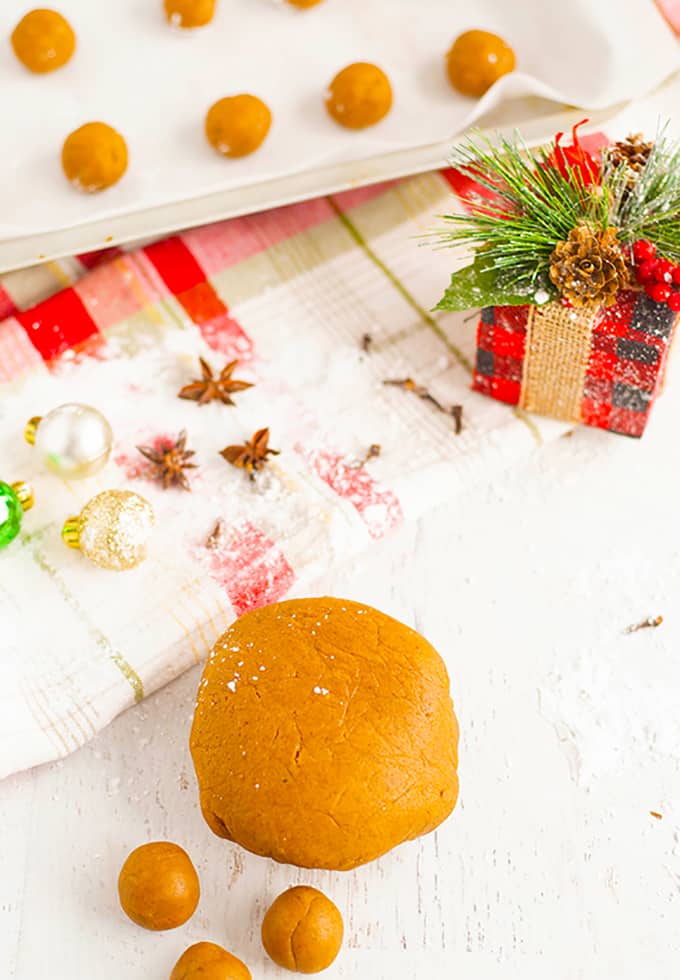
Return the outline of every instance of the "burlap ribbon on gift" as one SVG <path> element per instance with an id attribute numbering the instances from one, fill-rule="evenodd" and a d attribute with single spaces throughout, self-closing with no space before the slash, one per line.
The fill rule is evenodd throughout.
<path id="1" fill-rule="evenodd" d="M 528 317 L 521 393 L 519 405 L 528 411 L 570 422 L 580 422 L 585 376 L 591 350 L 593 328 L 598 310 L 597 305 L 578 309 L 566 307 L 558 303 L 549 303 L 541 307 L 531 306 Z"/>

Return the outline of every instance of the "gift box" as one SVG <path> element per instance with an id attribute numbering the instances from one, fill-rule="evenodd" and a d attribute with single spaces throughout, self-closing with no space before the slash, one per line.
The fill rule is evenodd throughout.
<path id="1" fill-rule="evenodd" d="M 483 308 L 478 326 L 473 390 L 535 413 L 578 424 L 583 424 L 634 437 L 642 436 L 652 406 L 662 384 L 669 348 L 680 315 L 640 290 L 621 291 L 610 307 L 575 309 L 556 301 L 540 306 L 533 305 L 499 306 Z"/>
<path id="2" fill-rule="evenodd" d="M 473 390 L 528 411 L 575 424 L 584 424 L 638 438 L 643 434 L 652 404 L 661 389 L 667 357 L 680 312 L 680 142 L 668 138 L 663 128 L 650 142 L 637 133 L 590 153 L 579 139 L 577 123 L 570 145 L 563 145 L 560 133 L 549 147 L 530 153 L 517 136 L 494 143 L 482 136 L 469 138 L 453 155 L 465 191 L 465 211 L 445 216 L 450 226 L 438 236 L 441 245 L 467 247 L 473 262 L 456 270 L 437 310 L 480 309 Z"/>

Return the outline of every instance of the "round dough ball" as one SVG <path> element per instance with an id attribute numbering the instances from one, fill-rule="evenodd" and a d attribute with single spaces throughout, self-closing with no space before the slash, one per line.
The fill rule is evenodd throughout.
<path id="1" fill-rule="evenodd" d="M 337 74 L 331 83 L 326 98 L 326 108 L 332 118 L 345 127 L 353 129 L 360 129 L 377 124 L 387 115 L 391 108 L 393 100 L 391 84 L 386 74 L 378 66 L 368 63 L 353 63 Z"/>
<path id="2" fill-rule="evenodd" d="M 119 899 L 123 911 L 137 924 L 147 929 L 158 931 L 176 928 L 184 923 L 193 915 L 200 897 L 200 886 L 196 871 L 187 853 L 179 846 L 171 842 L 162 841 L 145 844 L 132 851 L 122 866 L 118 882 Z"/>
<path id="3" fill-rule="evenodd" d="M 55 10 L 39 8 L 29 12 L 19 22 L 12 33 L 11 41 L 16 57 L 33 73 L 48 73 L 65 65 L 72 57 L 76 44 L 75 33 L 66 19 Z"/>
<path id="4" fill-rule="evenodd" d="M 188 948 L 177 961 L 169 980 L 252 980 L 248 967 L 239 959 L 215 943 L 207 942 L 199 942 Z"/>
<path id="5" fill-rule="evenodd" d="M 67 179 L 80 190 L 90 193 L 101 191 L 115 184 L 126 172 L 128 161 L 127 145 L 121 134 L 107 124 L 100 122 L 91 122 L 80 127 L 67 137 L 62 148 L 62 166 Z"/>
<path id="6" fill-rule="evenodd" d="M 225 156 L 235 158 L 251 154 L 263 143 L 270 129 L 272 116 L 268 106 L 257 97 L 248 93 L 219 99 L 208 111 L 205 122 L 205 130 L 208 141 L 219 153 Z"/>
<path id="7" fill-rule="evenodd" d="M 342 944 L 344 928 L 342 916 L 333 902 L 317 889 L 306 886 L 295 886 L 278 896 L 266 913 L 262 924 L 261 933 L 263 945 L 267 953 L 276 964 L 288 970 L 307 974 L 319 972 L 332 964 L 339 952 Z"/>
<path id="8" fill-rule="evenodd" d="M 164 7 L 167 20 L 171 25 L 184 29 L 191 29 L 204 26 L 211 22 L 215 12 L 216 0 L 164 0 Z"/>
<path id="9" fill-rule="evenodd" d="M 314 598 L 287 601 L 250 612 L 233 624 L 216 644 L 202 674 L 190 742 L 204 817 L 213 831 L 255 853 L 298 866 L 346 870 L 374 859 L 402 842 L 433 830 L 452 812 L 459 791 L 456 772 L 458 732 L 445 665 L 431 645 L 413 630 L 370 607 L 335 598 Z"/>
<path id="10" fill-rule="evenodd" d="M 516 64 L 514 51 L 500 36 L 486 31 L 472 30 L 460 35 L 454 42 L 447 55 L 447 70 L 451 85 L 465 96 L 480 97 L 502 76 L 513 71 Z"/>

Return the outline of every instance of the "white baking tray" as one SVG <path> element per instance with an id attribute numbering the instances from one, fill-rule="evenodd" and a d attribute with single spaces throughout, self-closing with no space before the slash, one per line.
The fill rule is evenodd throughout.
<path id="1" fill-rule="evenodd" d="M 160 236 L 183 229 L 260 211 L 312 198 L 445 167 L 452 142 L 448 141 L 374 156 L 365 160 L 319 167 L 312 171 L 281 176 L 243 187 L 236 187 L 166 204 L 138 209 L 71 227 L 0 240 L 0 271 L 7 271 L 67 255 L 79 254 L 145 238 Z M 519 125 L 528 146 L 550 140 L 558 130 L 567 130 L 584 116 L 582 110 L 566 110 L 561 113 L 517 116 L 511 125 L 494 127 L 491 133 L 508 132 Z M 579 131 L 586 132 L 603 124 L 616 110 L 592 113 L 588 126 Z M 525 108 L 534 112 L 538 107 L 534 104 Z"/>
<path id="2" fill-rule="evenodd" d="M 474 121 L 504 129 L 520 126 L 529 143 L 547 139 L 575 118 L 564 105 L 586 106 L 574 115 L 600 121 L 615 106 L 657 83 L 676 66 L 678 46 L 649 0 L 571 0 L 566 6 L 562 0 L 476 0 L 474 8 L 444 0 L 327 0 L 304 13 L 272 0 L 219 0 L 215 23 L 190 35 L 167 27 L 158 0 L 61 0 L 58 5 L 74 26 L 79 40 L 75 58 L 64 69 L 46 76 L 31 76 L 7 50 L 0 62 L 0 103 L 5 141 L 0 159 L 0 269 L 9 269 L 69 253 L 82 252 L 444 165 L 455 136 Z M 82 195 L 68 185 L 60 170 L 59 153 L 66 134 L 92 118 L 110 122 L 127 137 L 131 168 L 117 186 L 99 195 Z M 453 92 L 444 75 L 444 55 L 453 37 L 466 28 L 480 25 L 501 33 L 516 49 L 520 71 L 498 83 L 481 101 L 467 99 Z M 330 121 L 322 106 L 325 87 L 337 70 L 353 60 L 372 60 L 386 69 L 395 89 L 394 109 L 381 125 L 357 134 Z M 224 160 L 207 145 L 201 128 L 205 111 L 216 98 L 241 90 L 261 95 L 274 110 L 274 123 L 268 140 L 256 154 L 238 161 Z M 9 34 L 20 15 L 34 6 L 33 0 L 0 4 L 0 36 Z"/>

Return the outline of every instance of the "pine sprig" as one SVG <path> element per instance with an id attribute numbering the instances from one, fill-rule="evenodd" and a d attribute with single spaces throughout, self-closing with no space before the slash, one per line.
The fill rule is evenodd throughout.
<path id="1" fill-rule="evenodd" d="M 598 162 L 581 147 L 576 133 L 579 124 L 573 128 L 572 146 L 560 147 L 559 136 L 550 147 L 530 152 L 518 133 L 493 141 L 477 130 L 456 149 L 450 164 L 481 190 L 474 198 L 465 200 L 466 212 L 441 216 L 446 225 L 435 234 L 438 247 L 462 246 L 473 252 L 472 263 L 454 273 L 438 309 L 463 309 L 473 305 L 542 303 L 558 296 L 555 262 L 558 249 L 570 242 L 570 261 L 585 283 L 603 274 L 619 277 L 618 289 L 624 284 L 632 255 L 631 245 L 642 239 L 650 242 L 660 257 L 680 262 L 680 142 L 668 138 L 664 128 L 657 135 L 644 163 L 631 169 L 619 146 L 603 152 Z M 588 254 L 580 255 L 578 248 L 588 249 Z M 619 256 L 606 253 L 614 247 Z"/>
<path id="2" fill-rule="evenodd" d="M 551 255 L 557 242 L 565 240 L 571 230 L 583 219 L 603 228 L 608 224 L 611 201 L 610 194 L 592 195 L 577 170 L 568 180 L 556 167 L 550 165 L 548 152 L 541 150 L 532 155 L 517 132 L 512 138 L 503 138 L 496 144 L 480 133 L 474 133 L 457 149 L 451 165 L 491 193 L 493 198 L 468 202 L 468 213 L 442 216 L 448 227 L 437 234 L 439 246 L 463 244 L 474 249 L 483 249 L 485 263 L 497 270 L 509 272 L 508 284 L 513 287 L 532 288 L 547 276 Z"/>
<path id="3" fill-rule="evenodd" d="M 628 187 L 626 179 L 616 208 L 612 216 L 612 223 L 618 227 L 620 241 L 627 243 L 643 238 L 654 242 L 660 255 L 673 261 L 680 261 L 680 142 L 669 138 L 664 127 L 658 133 L 646 162 L 640 170 L 632 186 Z M 614 167 L 607 149 L 603 155 L 602 185 L 606 185 L 625 174 L 625 168 Z"/>

